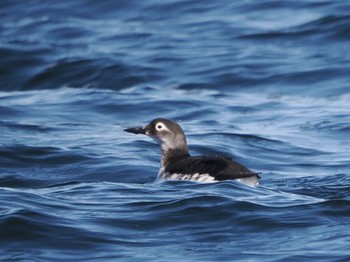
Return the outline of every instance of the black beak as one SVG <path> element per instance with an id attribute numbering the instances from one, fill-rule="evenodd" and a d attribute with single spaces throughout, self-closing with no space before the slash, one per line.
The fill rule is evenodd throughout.
<path id="1" fill-rule="evenodd" d="M 141 127 L 136 127 L 132 128 L 124 129 L 125 132 L 127 132 L 135 134 L 146 134 L 146 132 L 145 128 Z"/>

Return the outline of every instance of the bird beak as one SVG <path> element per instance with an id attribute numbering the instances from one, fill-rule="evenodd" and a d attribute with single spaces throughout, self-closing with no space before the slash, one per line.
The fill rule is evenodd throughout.
<path id="1" fill-rule="evenodd" d="M 128 128 L 123 130 L 126 132 L 127 132 L 135 134 L 146 134 L 146 129 L 142 127 L 132 127 L 134 128 Z"/>

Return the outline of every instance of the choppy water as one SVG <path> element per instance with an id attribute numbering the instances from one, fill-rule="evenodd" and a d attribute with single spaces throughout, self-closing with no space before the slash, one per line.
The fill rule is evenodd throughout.
<path id="1" fill-rule="evenodd" d="M 4 1 L 0 5 L 0 261 L 306 261 L 350 261 L 350 256 L 350 113 L 350 3 L 346 1 L 175 1 L 37 1 Z M 262 172 L 261 187 L 250 188 L 235 182 L 223 182 L 211 184 L 177 181 L 156 181 L 160 155 L 158 147 L 152 140 L 122 132 L 125 127 L 145 124 L 157 117 L 166 117 L 179 121 L 186 133 L 192 155 L 217 154 L 228 155 L 257 172 Z"/>

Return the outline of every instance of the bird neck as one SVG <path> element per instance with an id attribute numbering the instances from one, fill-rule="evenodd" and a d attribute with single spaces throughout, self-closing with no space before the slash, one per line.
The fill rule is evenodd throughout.
<path id="1" fill-rule="evenodd" d="M 161 169 L 165 169 L 169 164 L 174 163 L 182 159 L 186 158 L 190 156 L 187 148 L 183 148 L 185 149 L 173 149 L 163 150 L 162 148 L 162 150 Z"/>

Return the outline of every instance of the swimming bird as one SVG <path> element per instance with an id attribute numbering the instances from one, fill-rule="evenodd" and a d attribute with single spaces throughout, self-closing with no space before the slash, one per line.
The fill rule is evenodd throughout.
<path id="1" fill-rule="evenodd" d="M 128 128 L 123 131 L 135 134 L 143 134 L 152 138 L 160 144 L 162 155 L 160 169 L 158 174 L 159 178 L 168 180 L 192 180 L 200 182 L 212 182 L 226 180 L 234 180 L 250 186 L 257 186 L 259 177 L 258 173 L 253 172 L 241 164 L 225 156 L 190 156 L 185 134 L 180 125 L 173 121 L 163 118 L 156 118 L 144 127 L 138 127 Z"/>

